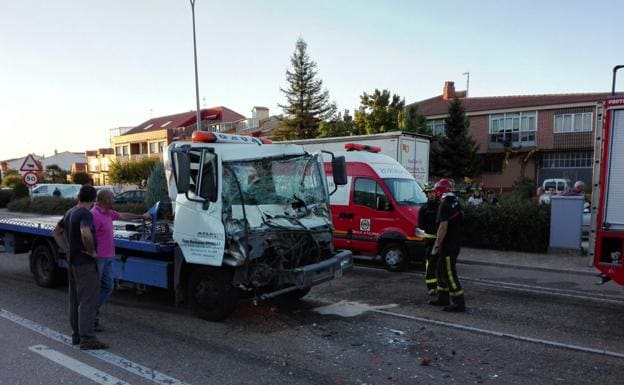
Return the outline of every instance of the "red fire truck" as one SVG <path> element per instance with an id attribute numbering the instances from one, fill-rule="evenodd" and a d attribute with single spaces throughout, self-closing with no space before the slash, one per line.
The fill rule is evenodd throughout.
<path id="1" fill-rule="evenodd" d="M 624 95 L 615 95 L 615 87 L 616 73 L 623 65 L 617 65 L 613 70 L 612 97 L 597 105 L 597 126 L 595 134 L 592 210 L 592 218 L 589 249 L 594 265 L 600 272 L 604 282 L 612 280 L 624 286 L 624 268 L 622 255 L 624 251 Z"/>

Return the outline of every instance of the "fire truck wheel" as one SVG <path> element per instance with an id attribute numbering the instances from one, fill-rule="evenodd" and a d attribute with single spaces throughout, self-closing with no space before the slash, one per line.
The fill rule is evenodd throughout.
<path id="1" fill-rule="evenodd" d="M 39 244 L 33 248 L 30 257 L 30 268 L 38 285 L 42 287 L 55 287 L 62 281 L 62 271 L 56 264 L 54 256 L 54 252 L 47 244 Z"/>
<path id="2" fill-rule="evenodd" d="M 390 243 L 383 248 L 381 255 L 383 262 L 387 270 L 392 271 L 401 271 L 405 270 L 407 263 L 407 254 L 403 245 L 399 243 Z"/>
<path id="3" fill-rule="evenodd" d="M 195 314 L 200 318 L 211 321 L 221 321 L 228 317 L 235 309 L 238 299 L 238 291 L 232 284 L 232 274 L 231 270 L 223 268 L 216 268 L 202 267 L 194 270 L 189 281 L 189 296 L 192 309 Z"/>

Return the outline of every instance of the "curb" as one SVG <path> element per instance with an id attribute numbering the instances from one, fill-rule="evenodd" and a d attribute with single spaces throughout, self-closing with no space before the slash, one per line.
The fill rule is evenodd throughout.
<path id="1" fill-rule="evenodd" d="M 460 259 L 456 262 L 462 264 L 475 265 L 479 265 L 500 267 L 516 269 L 529 270 L 550 272 L 554 272 L 572 274 L 578 275 L 593 276 L 597 277 L 599 273 L 598 271 L 588 271 L 576 269 L 565 269 L 548 267 L 532 266 L 518 265 L 508 264 L 496 262 L 490 262 L 470 260 L 464 260 Z"/>

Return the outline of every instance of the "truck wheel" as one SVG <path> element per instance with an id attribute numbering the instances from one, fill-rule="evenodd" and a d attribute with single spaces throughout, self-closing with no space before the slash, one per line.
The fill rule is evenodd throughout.
<path id="1" fill-rule="evenodd" d="M 62 271 L 57 265 L 54 256 L 54 252 L 48 245 L 40 244 L 35 246 L 31 252 L 30 259 L 30 268 L 38 285 L 42 287 L 55 287 L 62 281 Z"/>
<path id="2" fill-rule="evenodd" d="M 392 271 L 401 271 L 405 270 L 408 261 L 407 258 L 407 254 L 403 245 L 399 243 L 391 243 L 384 247 L 381 253 L 382 260 L 387 270 Z"/>
<path id="3" fill-rule="evenodd" d="M 203 319 L 213 321 L 222 321 L 232 313 L 236 306 L 238 299 L 238 294 L 237 290 L 232 284 L 232 273 L 229 269 L 202 267 L 193 271 L 189 283 L 189 295 L 191 306 L 195 315 Z"/>

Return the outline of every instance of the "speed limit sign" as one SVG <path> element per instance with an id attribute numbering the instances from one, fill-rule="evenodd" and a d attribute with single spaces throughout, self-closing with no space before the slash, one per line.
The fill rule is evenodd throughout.
<path id="1" fill-rule="evenodd" d="M 26 172 L 23 176 L 23 180 L 26 185 L 30 187 L 34 186 L 35 185 L 38 183 L 38 175 L 33 172 Z"/>

